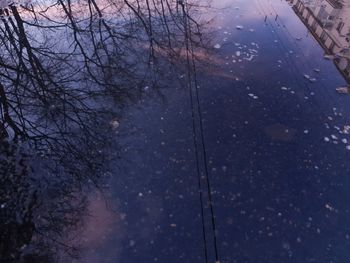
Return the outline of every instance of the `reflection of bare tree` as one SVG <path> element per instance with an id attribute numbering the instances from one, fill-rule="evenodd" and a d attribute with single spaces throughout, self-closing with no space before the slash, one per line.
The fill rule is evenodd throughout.
<path id="1" fill-rule="evenodd" d="M 2 259 L 9 261 L 12 257 L 16 257 L 18 252 L 17 249 L 22 247 L 30 242 L 34 229 L 32 210 L 36 204 L 36 192 L 30 192 L 28 188 L 28 182 L 26 182 L 26 177 L 28 172 L 24 163 L 24 159 L 17 156 L 16 152 L 16 148 L 7 143 L 2 143 L 1 148 L 2 158 L 0 162 L 0 168 L 2 172 L 0 179 L 1 186 L 0 194 L 1 198 L 0 223 L 1 238 L 0 245 L 0 251 Z M 14 218 L 19 220 L 10 220 Z"/>
<path id="2" fill-rule="evenodd" d="M 81 226 L 81 219 L 85 212 L 86 201 L 80 193 L 92 186 L 99 187 L 101 180 L 108 172 L 106 163 L 117 156 L 108 152 L 110 120 L 119 114 L 118 110 L 126 103 L 141 94 L 145 85 L 159 80 L 159 70 L 168 71 L 165 66 L 176 60 L 184 46 L 184 14 L 178 10 L 180 1 L 170 0 L 153 1 L 127 0 L 122 1 L 104 0 L 92 0 L 82 1 L 58 0 L 54 1 L 35 1 L 31 4 L 3 6 L 0 10 L 0 156 L 0 229 L 1 233 L 0 246 L 1 262 L 13 262 L 21 258 L 26 262 L 52 262 L 63 251 L 76 257 L 76 249 L 63 244 L 63 231 Z M 198 24 L 191 20 L 197 30 L 193 41 L 200 37 Z"/>

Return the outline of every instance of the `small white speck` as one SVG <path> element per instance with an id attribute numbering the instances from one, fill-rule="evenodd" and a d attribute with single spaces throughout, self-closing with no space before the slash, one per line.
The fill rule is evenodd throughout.
<path id="1" fill-rule="evenodd" d="M 325 206 L 325 208 L 331 211 L 335 210 L 334 209 L 330 204 L 326 203 Z"/>

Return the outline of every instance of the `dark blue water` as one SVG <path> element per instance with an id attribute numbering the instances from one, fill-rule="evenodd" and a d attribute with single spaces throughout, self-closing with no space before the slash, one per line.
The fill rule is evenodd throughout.
<path id="1" fill-rule="evenodd" d="M 350 140 L 350 136 L 341 132 L 350 122 L 350 97 L 337 94 L 334 89 L 346 83 L 332 62 L 323 58 L 324 51 L 285 1 L 257 0 L 253 1 L 227 1 L 213 4 L 226 8 L 213 10 L 214 22 L 209 26 L 215 33 L 211 53 L 197 62 L 200 105 L 203 113 L 203 128 L 216 229 L 218 255 L 221 263 L 294 262 L 334 262 L 345 263 L 350 261 L 350 152 L 344 139 Z M 109 225 L 98 236 L 104 236 L 100 241 L 89 245 L 83 251 L 82 262 L 205 262 L 201 213 L 194 148 L 190 101 L 185 77 L 179 76 L 179 84 L 174 84 L 175 88 L 164 91 L 164 100 L 142 101 L 130 109 L 122 124 L 122 129 L 135 131 L 123 143 L 124 149 L 119 166 L 110 184 L 111 205 L 114 209 L 112 220 L 102 216 L 101 224 Z M 204 196 L 204 218 L 209 262 L 215 262 L 215 255 L 208 192 Z M 304 78 L 304 74 L 312 75 L 317 81 L 311 82 Z"/>

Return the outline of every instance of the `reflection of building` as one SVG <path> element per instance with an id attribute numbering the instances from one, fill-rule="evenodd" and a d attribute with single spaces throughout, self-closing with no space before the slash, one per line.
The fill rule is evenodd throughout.
<path id="1" fill-rule="evenodd" d="M 338 68 L 350 83 L 350 0 L 287 0 L 293 4 L 293 9 L 309 29 L 325 50 L 328 55 L 334 55 L 334 62 Z"/>

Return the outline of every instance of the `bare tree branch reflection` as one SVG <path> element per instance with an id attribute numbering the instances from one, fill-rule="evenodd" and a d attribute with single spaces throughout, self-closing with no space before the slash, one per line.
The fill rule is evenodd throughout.
<path id="1" fill-rule="evenodd" d="M 82 193 L 92 188 L 100 188 L 104 179 L 108 174 L 108 163 L 117 158 L 117 151 L 108 150 L 113 141 L 114 131 L 110 121 L 120 116 L 122 107 L 143 95 L 145 85 L 160 86 L 165 85 L 160 76 L 169 76 L 170 67 L 178 61 L 185 46 L 184 18 L 178 7 L 180 1 L 172 0 L 88 0 L 84 1 L 57 0 L 51 1 L 14 2 L 8 5 L 0 3 L 0 184 L 0 232 L 0 262 L 59 262 L 59 255 L 67 254 L 73 257 L 78 257 L 78 249 L 65 244 L 64 233 L 70 230 L 79 228 L 83 223 L 82 219 L 86 212 L 86 199 Z M 201 42 L 201 26 L 192 19 L 195 28 L 192 41 L 197 44 Z M 194 9 L 199 7 L 192 3 Z"/>

